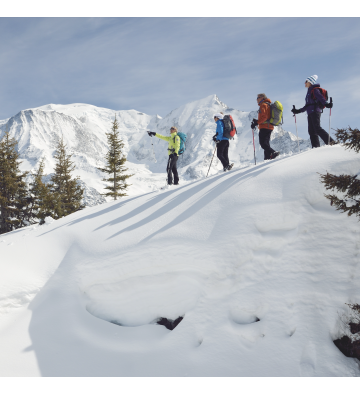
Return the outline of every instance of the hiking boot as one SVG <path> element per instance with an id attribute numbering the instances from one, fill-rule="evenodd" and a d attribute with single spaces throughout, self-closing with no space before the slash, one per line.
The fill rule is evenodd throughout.
<path id="1" fill-rule="evenodd" d="M 280 152 L 276 151 L 270 155 L 270 158 L 271 160 L 276 158 L 276 157 L 280 155 Z"/>
<path id="2" fill-rule="evenodd" d="M 223 170 L 225 173 L 228 169 L 228 166 L 227 166 L 223 168 Z"/>
<path id="3" fill-rule="evenodd" d="M 227 169 L 229 172 L 232 168 L 234 164 L 234 163 L 230 164 L 229 164 L 227 168 Z"/>

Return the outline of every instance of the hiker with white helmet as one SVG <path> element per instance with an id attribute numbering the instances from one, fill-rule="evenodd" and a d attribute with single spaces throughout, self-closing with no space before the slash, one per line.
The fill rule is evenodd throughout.
<path id="1" fill-rule="evenodd" d="M 233 166 L 233 164 L 230 165 L 228 156 L 229 144 L 229 138 L 224 136 L 224 124 L 223 119 L 224 115 L 221 113 L 216 113 L 214 116 L 214 120 L 217 125 L 216 129 L 216 133 L 213 137 L 213 141 L 217 144 L 216 149 L 217 147 L 217 158 L 222 162 L 224 172 L 231 169 Z"/>
<path id="2" fill-rule="evenodd" d="M 334 144 L 335 142 L 324 129 L 320 126 L 320 119 L 323 108 L 332 108 L 333 104 L 331 98 L 329 103 L 327 100 L 327 94 L 326 90 L 320 87 L 320 84 L 316 83 L 318 76 L 314 75 L 307 78 L 305 82 L 305 87 L 308 88 L 305 100 L 306 102 L 305 106 L 300 109 L 296 109 L 294 105 L 292 111 L 294 115 L 307 111 L 308 119 L 308 132 L 311 140 L 312 148 L 320 147 L 319 135 L 325 144 Z"/>

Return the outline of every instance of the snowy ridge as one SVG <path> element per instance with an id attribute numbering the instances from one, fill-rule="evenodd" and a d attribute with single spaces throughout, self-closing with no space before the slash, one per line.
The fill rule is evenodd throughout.
<path id="1" fill-rule="evenodd" d="M 360 164 L 359 155 L 336 146 L 321 148 L 198 180 L 164 191 L 155 191 L 86 209 L 43 226 L 33 226 L 2 235 L 0 242 L 1 263 L 0 268 L 0 349 L 0 370 L 3 375 L 62 376 L 360 376 L 359 366 L 355 359 L 345 357 L 332 342 L 340 333 L 339 316 L 347 303 L 360 301 L 360 268 L 358 254 L 360 232 L 357 219 L 337 212 L 324 197 L 324 189 L 317 174 L 326 172 L 357 174 Z M 185 317 L 172 332 L 154 322 L 160 317 L 174 318 Z"/>
<path id="2" fill-rule="evenodd" d="M 115 113 L 119 122 L 120 134 L 125 144 L 125 153 L 128 157 L 127 167 L 133 176 L 130 180 L 129 197 L 157 189 L 164 184 L 167 159 L 167 147 L 165 142 L 155 138 L 150 139 L 145 130 L 151 130 L 168 136 L 170 127 L 174 125 L 188 136 L 185 153 L 179 160 L 180 175 L 182 183 L 201 178 L 206 174 L 214 148 L 212 138 L 216 128 L 213 119 L 213 114 L 220 111 L 231 114 L 234 118 L 237 126 L 238 134 L 231 143 L 229 154 L 236 167 L 250 165 L 253 160 L 252 131 L 250 127 L 251 119 L 258 116 L 256 112 L 248 113 L 233 109 L 222 103 L 215 94 L 182 106 L 169 113 L 166 117 L 152 116 L 134 110 L 124 111 L 117 111 L 80 103 L 65 105 L 50 104 L 34 109 L 24 110 L 8 120 L 0 121 L 0 136 L 8 128 L 12 136 L 19 140 L 19 151 L 21 155 L 23 170 L 33 170 L 38 164 L 41 158 L 45 156 L 45 173 L 53 173 L 54 161 L 53 156 L 57 140 L 63 136 L 70 152 L 74 154 L 73 159 L 76 166 L 76 173 L 89 188 L 94 188 L 99 193 L 104 193 L 103 175 L 96 167 L 103 167 L 107 146 L 106 134 L 110 129 Z M 275 128 L 272 138 L 274 147 L 284 154 L 297 151 L 296 137 L 280 128 Z M 257 162 L 263 161 L 263 151 L 260 147 L 256 135 Z M 210 175 L 215 173 L 222 168 L 215 156 Z M 310 147 L 309 141 L 300 140 L 302 151 Z"/>
<path id="3" fill-rule="evenodd" d="M 231 114 L 234 119 L 238 133 L 230 143 L 229 155 L 230 161 L 239 166 L 250 165 L 253 161 L 253 146 L 252 131 L 250 125 L 253 118 L 257 118 L 257 112 L 245 112 L 233 109 L 222 103 L 216 95 L 212 95 L 206 98 L 185 105 L 173 111 L 164 118 L 154 118 L 149 125 L 149 129 L 160 134 L 169 135 L 170 126 L 176 126 L 178 130 L 187 134 L 186 150 L 178 162 L 180 173 L 185 179 L 198 179 L 206 175 L 214 150 L 214 145 L 212 137 L 215 133 L 216 126 L 212 117 L 217 111 L 226 114 Z M 166 147 L 163 142 L 155 138 L 153 140 L 156 162 L 154 158 L 153 148 L 149 142 L 149 138 L 146 134 L 139 142 L 133 146 L 130 152 L 139 162 L 147 159 L 149 163 L 149 170 L 160 173 L 166 167 L 167 159 Z M 272 137 L 274 147 L 283 154 L 287 154 L 291 152 L 298 152 L 296 136 L 280 127 L 275 127 Z M 257 162 L 262 162 L 264 155 L 258 140 L 258 129 L 255 140 Z M 214 174 L 223 167 L 215 156 L 210 174 Z M 311 148 L 308 140 L 299 139 L 301 150 Z"/>

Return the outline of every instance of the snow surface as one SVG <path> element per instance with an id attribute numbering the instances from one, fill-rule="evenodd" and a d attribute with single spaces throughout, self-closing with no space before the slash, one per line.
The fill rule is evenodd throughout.
<path id="1" fill-rule="evenodd" d="M 360 376 L 359 365 L 355 359 L 345 357 L 332 343 L 340 332 L 340 318 L 346 303 L 360 302 L 360 230 L 358 220 L 336 211 L 323 196 L 324 190 L 317 173 L 329 172 L 358 174 L 360 156 L 338 145 L 308 151 L 201 179 L 162 191 L 158 190 L 89 208 L 42 226 L 31 226 L 0 236 L 0 375 L 8 376 Z M 172 332 L 154 322 L 158 317 L 174 318 L 185 317 Z"/>
<path id="2" fill-rule="evenodd" d="M 24 110 L 7 120 L 0 121 L 0 137 L 7 128 L 19 142 L 18 147 L 22 161 L 22 170 L 35 170 L 43 156 L 45 160 L 45 173 L 52 174 L 54 167 L 54 154 L 57 141 L 63 136 L 76 167 L 74 174 L 79 176 L 86 187 L 84 203 L 88 206 L 100 204 L 105 200 L 99 194 L 105 192 L 104 174 L 96 168 L 103 167 L 107 148 L 106 132 L 110 132 L 115 113 L 119 122 L 119 133 L 125 144 L 124 151 L 128 159 L 127 164 L 129 174 L 134 174 L 129 180 L 130 185 L 128 196 L 134 196 L 159 189 L 166 183 L 164 174 L 168 160 L 166 142 L 156 138 L 150 138 L 146 131 L 151 130 L 165 135 L 169 135 L 170 127 L 175 125 L 188 136 L 185 154 L 181 156 L 178 162 L 180 178 L 182 184 L 192 180 L 200 179 L 206 175 L 214 149 L 212 137 L 215 133 L 216 127 L 213 118 L 214 113 L 221 111 L 232 115 L 237 125 L 238 135 L 231 141 L 229 154 L 236 167 L 247 166 L 253 162 L 253 142 L 250 124 L 252 119 L 258 116 L 256 112 L 245 112 L 233 109 L 222 103 L 215 94 L 207 97 L 179 107 L 163 118 L 157 115 L 151 116 L 135 110 L 117 111 L 80 103 L 65 105 L 50 104 L 37 108 Z M 280 128 L 275 128 L 272 138 L 272 146 L 283 154 L 298 151 L 296 136 Z M 215 155 L 210 174 L 214 174 L 223 168 Z M 256 134 L 256 150 L 258 163 L 263 161 L 263 151 L 259 145 Z M 299 140 L 302 152 L 310 147 L 309 140 Z"/>

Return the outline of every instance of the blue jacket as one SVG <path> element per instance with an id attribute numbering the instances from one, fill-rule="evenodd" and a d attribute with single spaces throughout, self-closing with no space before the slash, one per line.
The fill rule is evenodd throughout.
<path id="1" fill-rule="evenodd" d="M 223 136 L 224 127 L 224 123 L 223 120 L 219 120 L 217 121 L 216 122 L 217 126 L 216 131 L 216 135 L 217 135 L 216 139 L 219 141 L 225 140 L 229 140 L 229 138 Z"/>
<path id="2" fill-rule="evenodd" d="M 306 109 L 308 115 L 314 111 L 321 112 L 323 111 L 317 106 L 313 104 L 315 104 L 315 102 L 312 97 L 312 91 L 314 90 L 314 95 L 317 101 L 323 105 L 327 104 L 327 102 L 319 91 L 318 89 L 314 89 L 319 87 L 320 87 L 320 84 L 314 84 L 308 88 L 308 91 L 305 98 L 306 104 L 303 108 L 300 109 L 300 112 L 305 112 Z"/>

